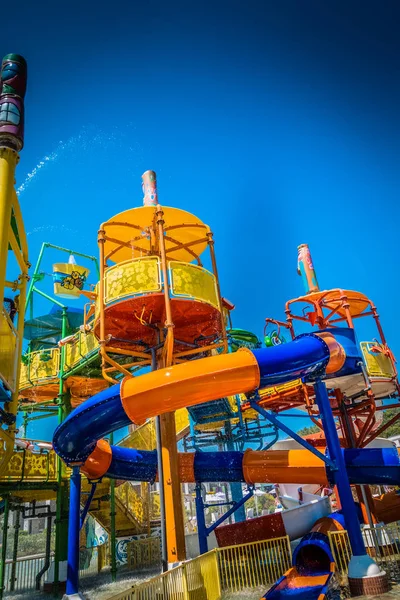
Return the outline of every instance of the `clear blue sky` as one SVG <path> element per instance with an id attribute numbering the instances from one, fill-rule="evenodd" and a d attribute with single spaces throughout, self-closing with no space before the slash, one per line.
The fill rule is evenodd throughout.
<path id="1" fill-rule="evenodd" d="M 25 145 L 17 173 L 17 186 L 24 185 L 20 198 L 29 238 L 31 260 L 35 259 L 42 241 L 70 246 L 97 255 L 96 234 L 99 223 L 118 212 L 141 203 L 140 176 L 146 168 L 158 173 L 160 203 L 189 209 L 213 227 L 223 294 L 237 304 L 233 323 L 261 334 L 265 316 L 283 317 L 284 301 L 302 292 L 302 283 L 296 275 L 296 246 L 304 241 L 310 244 L 321 287 L 353 288 L 367 293 L 378 306 L 389 343 L 400 356 L 397 319 L 400 255 L 398 240 L 400 172 L 398 166 L 400 154 L 399 2 L 353 1 L 322 2 L 318 0 L 166 2 L 152 0 L 140 3 L 123 0 L 57 3 L 21 1 L 18 15 L 3 28 L 1 44 L 3 55 L 14 51 L 27 57 L 29 73 L 26 109 Z"/>

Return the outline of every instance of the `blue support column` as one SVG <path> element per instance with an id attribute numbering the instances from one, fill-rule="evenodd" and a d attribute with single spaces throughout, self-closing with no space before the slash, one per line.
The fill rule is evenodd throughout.
<path id="1" fill-rule="evenodd" d="M 237 482 L 235 483 L 231 483 L 230 486 L 232 498 L 232 501 L 237 504 L 241 501 L 243 497 L 242 484 Z M 246 514 L 244 504 L 242 504 L 235 512 L 235 522 L 242 522 L 246 520 Z"/>
<path id="2" fill-rule="evenodd" d="M 68 535 L 68 559 L 67 576 L 66 593 L 67 597 L 78 593 L 79 585 L 79 546 L 80 524 L 80 504 L 81 482 L 80 466 L 73 466 L 73 471 L 70 480 L 70 493 L 69 512 Z"/>
<path id="3" fill-rule="evenodd" d="M 245 502 L 251 498 L 254 492 L 254 488 L 252 486 L 246 495 L 242 497 L 238 503 L 218 503 L 206 504 L 203 502 L 201 484 L 197 482 L 196 487 L 196 509 L 198 534 L 200 554 L 206 553 L 208 550 L 208 542 L 207 538 L 215 529 L 240 508 Z M 212 506 L 226 506 L 231 504 L 231 506 L 218 520 L 208 527 L 206 525 L 204 511 L 205 508 Z"/>
<path id="4" fill-rule="evenodd" d="M 325 383 L 321 381 L 317 381 L 314 385 L 316 395 L 316 399 L 325 433 L 326 440 L 330 458 L 335 464 L 334 477 L 339 493 L 342 506 L 342 510 L 345 520 L 350 542 L 354 556 L 361 556 L 366 555 L 366 550 L 364 544 L 356 509 L 352 494 L 342 450 L 340 444 L 334 419 Z"/>
<path id="5" fill-rule="evenodd" d="M 196 487 L 196 496 L 195 500 L 196 512 L 198 534 L 200 554 L 204 554 L 208 551 L 207 530 L 205 519 L 203 498 L 202 497 L 202 493 L 201 484 L 197 482 Z"/>
<path id="6" fill-rule="evenodd" d="M 243 496 L 242 485 L 239 481 L 234 483 L 230 483 L 230 488 L 233 502 L 238 503 L 242 500 Z M 229 451 L 235 450 L 234 443 L 232 440 L 232 427 L 230 421 L 226 421 L 224 425 L 225 425 L 225 431 L 227 439 L 226 445 L 226 449 Z M 235 522 L 242 522 L 246 520 L 246 514 L 244 504 L 243 504 L 235 511 Z"/>

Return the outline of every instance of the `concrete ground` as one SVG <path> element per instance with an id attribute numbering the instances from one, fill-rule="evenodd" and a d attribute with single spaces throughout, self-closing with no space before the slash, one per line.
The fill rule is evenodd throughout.
<path id="1" fill-rule="evenodd" d="M 107 600 L 114 595 L 125 591 L 135 584 L 148 579 L 158 574 L 155 570 L 141 573 L 140 577 L 133 577 L 120 572 L 117 582 L 114 583 L 110 582 L 110 575 L 108 571 L 101 574 L 81 579 L 81 591 L 87 600 Z M 269 586 L 261 586 L 255 589 L 250 589 L 235 593 L 227 593 L 223 595 L 223 600 L 259 600 L 266 592 Z M 53 596 L 39 592 L 35 592 L 31 591 L 24 594 L 17 593 L 9 594 L 6 593 L 4 597 L 12 600 L 52 600 Z M 329 595 L 329 600 L 345 600 L 350 597 L 345 587 L 341 589 L 338 588 L 331 591 Z M 400 599 L 400 584 L 393 582 L 393 586 L 390 592 L 380 597 L 380 600 L 389 600 Z M 354 600 L 367 600 L 371 597 L 362 596 Z"/>

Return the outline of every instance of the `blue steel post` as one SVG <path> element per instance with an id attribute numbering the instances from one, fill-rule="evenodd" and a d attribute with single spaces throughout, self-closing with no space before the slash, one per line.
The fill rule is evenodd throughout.
<path id="1" fill-rule="evenodd" d="M 239 481 L 234 483 L 230 483 L 230 487 L 232 499 L 235 503 L 239 503 L 242 498 L 243 498 L 242 485 Z M 226 445 L 226 449 L 230 451 L 234 450 L 234 443 L 232 439 L 232 427 L 230 421 L 225 421 L 225 431 L 227 439 Z M 235 522 L 242 522 L 246 520 L 246 514 L 244 504 L 241 504 L 235 513 Z"/>
<path id="2" fill-rule="evenodd" d="M 356 508 L 352 494 L 342 450 L 340 444 L 334 419 L 325 383 L 321 381 L 317 381 L 314 385 L 316 395 L 316 399 L 325 433 L 326 440 L 330 458 L 336 463 L 336 468 L 333 472 L 336 485 L 338 489 L 342 506 L 342 510 L 345 520 L 350 542 L 354 556 L 361 556 L 366 554 L 366 550 L 364 544 Z"/>
<path id="3" fill-rule="evenodd" d="M 78 594 L 79 582 L 79 546 L 80 524 L 80 503 L 81 481 L 80 466 L 73 466 L 73 471 L 70 480 L 69 524 L 68 525 L 68 558 L 67 577 L 66 592 L 67 596 Z"/>
<path id="4" fill-rule="evenodd" d="M 197 522 L 198 535 L 200 554 L 205 554 L 208 550 L 207 531 L 205 519 L 203 498 L 202 497 L 202 493 L 201 484 L 197 482 L 196 487 L 196 497 L 195 501 Z"/>

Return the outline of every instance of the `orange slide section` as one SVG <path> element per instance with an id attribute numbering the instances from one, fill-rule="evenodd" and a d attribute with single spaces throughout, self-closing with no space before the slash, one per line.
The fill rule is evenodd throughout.
<path id="1" fill-rule="evenodd" d="M 146 419 L 182 408 L 237 394 L 253 391 L 259 386 L 260 376 L 258 364 L 254 354 L 249 350 L 244 348 L 234 353 L 214 356 L 173 366 L 132 378 L 125 378 L 121 384 L 121 400 L 125 411 L 133 423 L 140 425 L 144 423 Z"/>
<path id="2" fill-rule="evenodd" d="M 244 452 L 242 465 L 243 473 L 243 481 L 249 484 L 264 483 L 294 483 L 301 482 L 322 485 L 328 485 L 327 478 L 323 461 L 307 450 L 273 450 L 260 452 L 249 449 Z M 97 479 L 104 475 L 109 469 L 112 458 L 111 446 L 107 440 L 103 439 L 98 441 L 95 449 L 86 461 L 81 471 L 90 479 Z M 179 466 L 179 475 L 181 483 L 192 483 L 196 481 L 194 470 L 195 452 L 178 454 Z"/>
<path id="3" fill-rule="evenodd" d="M 375 517 L 378 522 L 382 522 L 386 524 L 400 520 L 400 490 L 396 490 L 384 494 L 378 498 L 373 498 L 373 512 Z"/>

